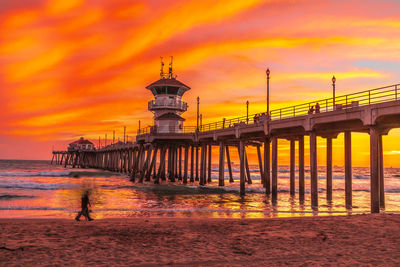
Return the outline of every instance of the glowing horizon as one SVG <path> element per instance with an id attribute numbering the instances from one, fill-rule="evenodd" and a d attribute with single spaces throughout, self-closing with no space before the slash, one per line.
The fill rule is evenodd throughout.
<path id="1" fill-rule="evenodd" d="M 185 125 L 196 125 L 196 97 L 200 95 L 203 123 L 245 115 L 245 101 L 250 100 L 250 113 L 264 112 L 266 108 L 266 92 L 265 69 L 271 68 L 271 110 L 331 96 L 331 76 L 336 75 L 337 96 L 400 82 L 400 55 L 398 47 L 400 20 L 396 11 L 400 9 L 400 3 L 395 1 L 326 1 L 284 0 L 218 1 L 129 1 L 121 0 L 98 2 L 79 0 L 36 0 L 25 3 L 8 0 L 0 3 L 0 102 L 2 109 L 0 132 L 0 158 L 29 159 L 50 159 L 51 148 L 62 149 L 69 143 L 82 136 L 97 142 L 99 135 L 103 139 L 105 134 L 112 138 L 113 129 L 120 138 L 125 125 L 129 136 L 135 136 L 139 119 L 143 127 L 152 124 L 152 114 L 147 109 L 147 102 L 154 97 L 144 87 L 159 78 L 159 56 L 174 56 L 174 71 L 180 80 L 192 88 L 182 97 L 189 105 L 188 111 L 182 115 L 186 120 Z M 400 166 L 400 153 L 399 130 L 394 129 L 384 139 L 385 166 Z M 369 166 L 369 147 L 365 145 L 368 139 L 367 134 L 353 134 L 353 166 Z M 343 139 L 341 134 L 334 142 L 334 164 L 341 165 L 343 161 Z M 287 156 L 288 143 L 280 139 L 280 163 L 287 164 L 289 160 Z M 324 142 L 320 139 L 319 164 L 324 165 Z"/>

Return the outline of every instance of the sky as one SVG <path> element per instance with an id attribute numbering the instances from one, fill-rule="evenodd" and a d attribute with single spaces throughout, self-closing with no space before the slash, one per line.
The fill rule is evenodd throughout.
<path id="1" fill-rule="evenodd" d="M 195 125 L 196 109 L 196 96 L 200 97 L 200 107 L 204 123 L 245 114 L 248 99 L 250 113 L 266 111 L 266 89 L 265 68 L 271 69 L 271 110 L 331 96 L 331 77 L 335 74 L 337 95 L 400 83 L 400 1 L 344 0 L 325 1 L 291 0 L 231 0 L 227 1 L 207 0 L 136 1 L 124 0 L 50 0 L 0 0 L 0 159 L 50 159 L 52 149 L 64 150 L 67 144 L 82 136 L 97 141 L 100 135 L 103 140 L 106 133 L 110 139 L 114 129 L 121 139 L 124 125 L 130 138 L 136 134 L 139 119 L 142 126 L 152 125 L 152 114 L 147 109 L 147 103 L 153 96 L 145 87 L 159 78 L 160 56 L 168 63 L 170 55 L 174 57 L 174 71 L 180 80 L 192 88 L 183 96 L 190 109 L 182 115 L 186 119 L 185 125 Z M 393 129 L 384 139 L 385 166 L 400 166 L 400 130 Z M 367 134 L 353 134 L 353 166 L 369 166 L 369 138 Z M 343 134 L 334 140 L 334 165 L 343 165 Z M 288 141 L 279 140 L 279 163 L 288 163 Z M 324 164 L 325 140 L 319 138 L 318 163 Z"/>

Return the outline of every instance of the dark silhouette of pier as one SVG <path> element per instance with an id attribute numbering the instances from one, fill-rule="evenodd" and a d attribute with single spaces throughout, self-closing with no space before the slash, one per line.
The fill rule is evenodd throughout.
<path id="1" fill-rule="evenodd" d="M 176 116 L 163 114 L 159 117 L 155 117 L 155 126 L 139 129 L 135 142 L 113 144 L 96 150 L 53 151 L 53 157 L 57 164 L 71 165 L 74 167 L 97 168 L 129 174 L 133 182 L 152 181 L 157 184 L 168 179 L 172 182 L 179 180 L 185 183 L 198 181 L 199 185 L 205 185 L 211 181 L 212 149 L 217 146 L 219 150 L 219 186 L 225 186 L 224 169 L 227 160 L 229 182 L 233 182 L 230 154 L 233 149 L 238 151 L 240 160 L 240 194 L 245 195 L 246 183 L 252 183 L 246 150 L 248 146 L 256 146 L 261 180 L 266 193 L 276 202 L 278 191 L 278 139 L 290 140 L 290 195 L 295 196 L 295 146 L 298 145 L 298 195 L 300 203 L 304 202 L 305 193 L 304 138 L 310 138 L 310 149 L 311 204 L 313 209 L 318 209 L 317 136 L 326 138 L 326 199 L 332 201 L 332 140 L 340 133 L 344 133 L 345 161 L 345 205 L 350 210 L 352 206 L 352 156 L 351 145 L 352 131 L 370 134 L 370 170 L 371 212 L 378 213 L 385 207 L 382 135 L 387 135 L 392 128 L 400 127 L 400 101 L 398 91 L 400 83 L 370 90 L 319 100 L 262 113 L 248 115 L 231 119 L 225 119 L 207 124 L 187 127 L 180 124 L 168 125 L 168 130 L 156 119 L 171 120 L 180 121 L 180 114 L 187 110 L 187 104 L 181 101 L 180 96 L 178 102 L 157 104 L 157 100 L 149 102 L 149 110 L 157 112 L 157 108 L 164 110 L 170 108 L 176 111 Z M 159 87 L 153 87 L 157 82 L 148 87 L 156 94 Z M 170 76 L 166 78 L 162 76 L 161 82 L 176 79 Z M 191 89 L 183 84 L 177 84 L 178 88 Z"/>

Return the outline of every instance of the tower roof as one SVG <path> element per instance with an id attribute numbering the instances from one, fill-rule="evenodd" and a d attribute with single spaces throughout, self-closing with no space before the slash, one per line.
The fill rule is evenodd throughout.
<path id="1" fill-rule="evenodd" d="M 188 90 L 191 88 L 174 78 L 162 78 L 152 83 L 146 87 L 146 88 L 150 90 L 155 87 L 162 87 L 166 86 L 175 87 L 186 88 L 184 89 Z"/>
<path id="2" fill-rule="evenodd" d="M 155 118 L 157 120 L 168 120 L 173 119 L 177 120 L 184 121 L 185 119 L 178 115 L 174 113 L 166 113 L 164 114 L 163 114 Z"/>

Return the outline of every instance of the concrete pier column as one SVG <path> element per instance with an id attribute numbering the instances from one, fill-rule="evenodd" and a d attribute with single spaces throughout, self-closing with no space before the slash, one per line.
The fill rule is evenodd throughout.
<path id="1" fill-rule="evenodd" d="M 156 169 L 156 165 L 157 155 L 158 148 L 156 145 L 154 148 L 153 155 L 148 172 L 146 176 L 146 181 L 150 181 L 150 179 L 152 171 Z M 153 179 L 154 181 L 154 176 L 156 175 L 153 175 Z"/>
<path id="2" fill-rule="evenodd" d="M 208 147 L 208 176 L 207 174 L 208 179 L 208 183 L 211 183 L 212 181 L 211 175 L 212 155 L 212 148 L 211 143 Z"/>
<path id="3" fill-rule="evenodd" d="M 326 138 L 327 143 L 326 156 L 326 199 L 329 201 L 333 200 L 332 199 L 332 139 L 333 138 L 330 137 Z"/>
<path id="4" fill-rule="evenodd" d="M 229 176 L 229 181 L 230 183 L 234 182 L 233 176 L 232 173 L 231 161 L 230 158 L 229 147 L 228 145 L 224 147 L 226 147 L 226 154 L 228 166 Z"/>
<path id="5" fill-rule="evenodd" d="M 221 140 L 220 142 L 219 157 L 219 186 L 224 186 L 224 177 L 225 157 L 224 144 Z"/>
<path id="6" fill-rule="evenodd" d="M 293 196 L 295 195 L 295 141 L 296 140 L 292 139 L 290 141 L 290 195 Z"/>
<path id="7" fill-rule="evenodd" d="M 270 178 L 271 180 L 270 173 L 270 139 L 268 138 L 266 138 L 264 142 L 264 186 L 266 190 L 267 191 L 265 191 L 267 195 L 270 195 L 271 191 L 271 183 Z"/>
<path id="8" fill-rule="evenodd" d="M 379 184 L 380 192 L 380 208 L 383 209 L 385 208 L 385 200 L 384 181 L 384 174 L 383 155 L 383 149 L 382 136 L 383 135 L 379 134 L 378 139 L 379 155 L 378 159 L 379 165 L 379 178 L 380 186 Z"/>
<path id="9" fill-rule="evenodd" d="M 317 137 L 315 132 L 311 132 L 310 135 L 310 166 L 311 186 L 311 205 L 313 209 L 318 209 L 318 182 L 317 161 L 317 146 L 316 137 Z"/>
<path id="10" fill-rule="evenodd" d="M 180 144 L 179 148 L 178 165 L 178 179 L 181 180 L 182 180 L 182 147 Z"/>
<path id="11" fill-rule="evenodd" d="M 167 146 L 164 147 L 163 161 L 163 165 L 161 171 L 161 177 L 160 175 L 161 180 L 166 181 L 166 165 L 167 167 L 166 162 Z"/>
<path id="12" fill-rule="evenodd" d="M 277 200 L 277 189 L 278 171 L 278 158 L 277 160 L 278 152 L 278 141 L 277 137 L 272 137 L 272 200 L 275 201 Z"/>
<path id="13" fill-rule="evenodd" d="M 351 149 L 351 132 L 347 130 L 344 134 L 345 138 L 345 188 L 345 204 L 347 209 L 351 209 L 352 207 L 352 170 Z"/>
<path id="14" fill-rule="evenodd" d="M 247 180 L 248 184 L 252 184 L 252 181 L 250 171 L 248 160 L 246 149 L 244 149 L 245 164 L 246 172 Z"/>
<path id="15" fill-rule="evenodd" d="M 261 179 L 260 180 L 262 185 L 264 186 L 265 184 L 265 177 L 263 167 L 262 157 L 261 154 L 261 150 L 260 146 L 257 146 L 257 153 L 259 166 L 259 170 Z"/>
<path id="16" fill-rule="evenodd" d="M 175 151 L 175 147 L 173 146 L 172 145 L 170 149 L 171 153 L 171 162 L 170 167 L 171 165 L 170 180 L 171 182 L 175 182 L 175 163 L 176 159 L 175 158 L 176 154 Z"/>
<path id="17" fill-rule="evenodd" d="M 190 182 L 194 182 L 194 147 L 192 144 L 191 149 L 191 160 L 190 175 Z"/>
<path id="18" fill-rule="evenodd" d="M 185 145 L 184 150 L 184 166 L 183 183 L 185 184 L 187 183 L 188 173 L 188 169 L 189 153 L 189 146 L 187 145 Z"/>
<path id="19" fill-rule="evenodd" d="M 202 179 L 204 178 L 203 175 L 204 171 L 203 173 L 204 166 L 205 156 L 204 150 L 205 152 L 205 145 L 203 144 L 201 148 L 200 159 L 200 176 L 199 183 L 200 185 L 204 185 L 205 184 L 204 181 L 206 179 Z"/>
<path id="20" fill-rule="evenodd" d="M 245 195 L 245 166 L 244 145 L 244 141 L 242 140 L 240 140 L 239 149 L 240 167 L 240 195 L 243 196 Z"/>
<path id="21" fill-rule="evenodd" d="M 179 178 L 179 177 L 178 173 L 179 175 L 178 162 L 178 152 L 179 144 L 178 146 L 174 146 L 174 178 Z"/>
<path id="22" fill-rule="evenodd" d="M 298 156 L 299 166 L 299 199 L 300 203 L 303 203 L 304 201 L 305 188 L 304 171 L 304 135 L 301 135 L 299 138 L 298 148 L 299 158 Z"/>
<path id="23" fill-rule="evenodd" d="M 195 180 L 198 181 L 199 181 L 199 148 L 197 144 L 196 146 L 196 150 L 195 148 L 196 153 L 195 164 Z"/>
<path id="24" fill-rule="evenodd" d="M 371 213 L 380 213 L 380 191 L 379 168 L 379 134 L 376 128 L 372 127 L 370 130 L 370 181 L 371 203 Z"/>

